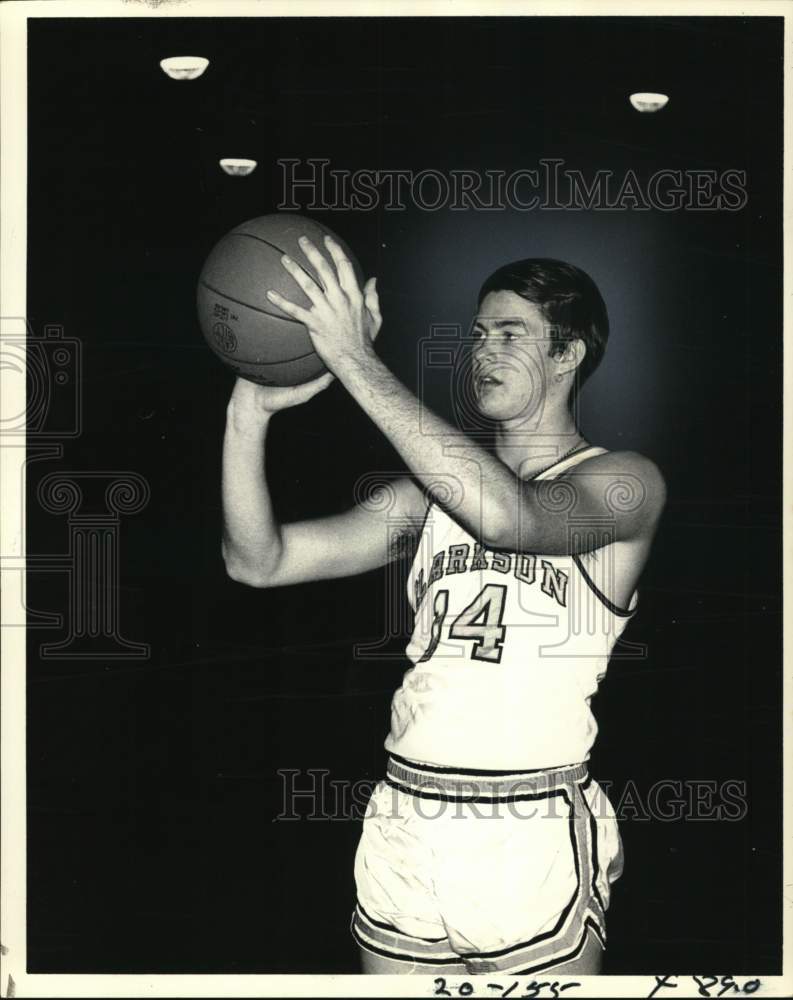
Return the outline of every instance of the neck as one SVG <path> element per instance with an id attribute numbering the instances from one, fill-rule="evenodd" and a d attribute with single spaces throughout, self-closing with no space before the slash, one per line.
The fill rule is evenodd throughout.
<path id="1" fill-rule="evenodd" d="M 496 454 L 519 478 L 529 478 L 557 461 L 570 450 L 577 450 L 587 442 L 578 429 L 572 415 L 565 405 L 563 409 L 546 411 L 540 420 L 529 423 L 518 421 L 507 421 L 499 424 L 496 433 Z"/>

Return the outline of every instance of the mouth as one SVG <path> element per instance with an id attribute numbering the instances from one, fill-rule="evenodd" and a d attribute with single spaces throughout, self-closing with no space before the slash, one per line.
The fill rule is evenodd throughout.
<path id="1" fill-rule="evenodd" d="M 481 391 L 485 389 L 492 388 L 503 384 L 501 380 L 494 375 L 491 371 L 476 372 L 476 374 L 474 378 L 477 389 Z"/>

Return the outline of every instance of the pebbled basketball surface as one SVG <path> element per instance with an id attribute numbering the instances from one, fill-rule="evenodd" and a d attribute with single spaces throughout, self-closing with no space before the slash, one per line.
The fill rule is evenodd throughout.
<path id="1" fill-rule="evenodd" d="M 322 284 L 297 242 L 301 235 L 307 235 L 333 267 L 333 263 L 322 238 L 328 233 L 334 237 L 352 263 L 358 279 L 362 280 L 360 267 L 345 242 L 325 226 L 304 216 L 280 213 L 249 220 L 237 226 L 222 238 L 211 251 L 201 271 L 197 292 L 199 322 L 208 345 L 221 360 L 239 375 L 264 384 L 285 385 L 299 384 L 325 372 L 326 368 L 315 352 L 306 328 L 283 312 L 266 297 L 267 289 L 273 289 L 297 304 L 308 308 L 311 302 L 280 262 L 286 252 L 313 278 Z"/>

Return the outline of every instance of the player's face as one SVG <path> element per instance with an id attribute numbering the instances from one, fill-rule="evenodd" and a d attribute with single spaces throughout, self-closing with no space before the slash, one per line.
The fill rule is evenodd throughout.
<path id="1" fill-rule="evenodd" d="M 552 374 L 552 360 L 548 356 L 549 339 L 547 323 L 538 306 L 509 291 L 495 291 L 487 295 L 481 305 L 473 326 L 472 375 L 476 403 L 481 413 L 492 420 L 503 421 L 524 420 L 539 415 L 548 381 Z"/>

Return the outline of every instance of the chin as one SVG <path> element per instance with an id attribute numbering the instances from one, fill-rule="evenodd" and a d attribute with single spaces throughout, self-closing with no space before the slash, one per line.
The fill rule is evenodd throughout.
<path id="1" fill-rule="evenodd" d="M 537 407 L 533 400 L 503 400 L 490 400 L 484 399 L 478 399 L 476 404 L 479 413 L 487 419 L 500 422 L 529 420 L 537 415 Z"/>
<path id="2" fill-rule="evenodd" d="M 498 420 L 503 419 L 501 412 L 503 408 L 499 406 L 493 401 L 489 401 L 480 397 L 475 400 L 475 408 L 480 415 L 490 420 Z"/>

